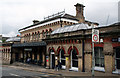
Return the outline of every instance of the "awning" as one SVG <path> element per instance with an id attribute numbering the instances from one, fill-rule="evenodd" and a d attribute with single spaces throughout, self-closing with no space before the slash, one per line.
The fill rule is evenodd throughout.
<path id="1" fill-rule="evenodd" d="M 46 44 L 43 40 L 42 42 L 33 42 L 25 43 L 13 44 L 12 47 L 28 47 L 41 46 L 46 46 Z"/>

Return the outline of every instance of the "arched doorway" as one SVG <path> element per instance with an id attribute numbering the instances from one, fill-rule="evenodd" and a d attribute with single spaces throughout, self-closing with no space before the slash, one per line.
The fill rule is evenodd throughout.
<path id="1" fill-rule="evenodd" d="M 50 68 L 54 69 L 55 67 L 55 52 L 54 48 L 52 48 L 48 51 L 50 51 Z"/>
<path id="2" fill-rule="evenodd" d="M 65 55 L 64 57 L 65 51 L 63 47 L 61 47 L 63 48 L 58 50 L 59 54 L 59 60 L 62 66 L 62 69 L 66 69 L 65 63 L 66 59 L 65 61 Z"/>
<path id="3" fill-rule="evenodd" d="M 70 57 L 71 61 L 70 59 L 71 66 L 70 70 L 78 71 L 78 59 L 77 54 L 78 56 L 78 51 L 76 47 L 75 46 L 72 48 L 73 47 L 69 48 L 70 53 L 69 51 Z"/>

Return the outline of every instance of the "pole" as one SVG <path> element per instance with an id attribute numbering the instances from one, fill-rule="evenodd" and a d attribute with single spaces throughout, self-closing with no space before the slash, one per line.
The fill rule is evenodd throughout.
<path id="1" fill-rule="evenodd" d="M 85 72 L 85 69 L 84 64 L 85 66 L 84 61 L 84 46 L 85 46 L 84 42 L 84 38 L 85 36 L 83 34 L 82 45 L 82 60 L 83 58 L 82 66 L 83 64 L 82 68 L 82 72 Z M 84 32 L 85 34 L 85 31 Z"/>
<path id="2" fill-rule="evenodd" d="M 94 77 L 95 58 L 94 58 L 94 43 L 92 39 L 92 77 Z M 92 24 L 92 31 L 94 30 L 94 25 Z M 93 32 L 92 32 L 92 35 L 93 35 Z M 93 39 L 93 38 L 92 38 Z"/>
<path id="3" fill-rule="evenodd" d="M 95 63 L 94 59 L 95 61 L 94 54 L 94 42 L 92 42 L 92 52 L 93 50 L 92 55 L 92 76 L 94 76 L 94 71 Z"/>

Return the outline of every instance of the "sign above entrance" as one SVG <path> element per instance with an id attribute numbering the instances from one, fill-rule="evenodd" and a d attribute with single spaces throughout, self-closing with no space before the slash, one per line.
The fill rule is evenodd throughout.
<path id="1" fill-rule="evenodd" d="M 54 52 L 51 52 L 51 54 L 54 54 Z"/>
<path id="2" fill-rule="evenodd" d="M 118 39 L 118 42 L 120 42 L 120 36 Z"/>
<path id="3" fill-rule="evenodd" d="M 24 51 L 32 51 L 32 49 L 30 48 L 25 48 Z"/>
<path id="4" fill-rule="evenodd" d="M 92 30 L 92 42 L 99 42 L 99 30 L 93 29 Z"/>

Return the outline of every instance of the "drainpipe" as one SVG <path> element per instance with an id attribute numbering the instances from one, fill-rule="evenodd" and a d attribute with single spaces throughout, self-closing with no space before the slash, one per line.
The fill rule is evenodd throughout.
<path id="1" fill-rule="evenodd" d="M 13 58 L 12 60 L 13 54 L 13 47 L 11 47 L 11 55 L 10 64 L 14 63 L 13 62 Z"/>
<path id="2" fill-rule="evenodd" d="M 10 64 L 14 63 L 13 62 L 13 57 L 12 59 L 13 55 L 13 47 L 12 46 L 14 43 L 11 44 L 11 55 Z"/>
<path id="3" fill-rule="evenodd" d="M 83 29 L 83 34 L 82 38 L 83 36 L 82 41 L 82 56 L 83 62 L 82 60 L 82 65 L 83 69 L 82 67 L 82 72 L 85 72 L 85 68 L 84 59 L 84 51 L 85 43 L 84 42 L 85 38 L 84 33 L 85 35 L 85 31 Z"/>
<path id="4" fill-rule="evenodd" d="M 60 25 L 62 28 L 62 21 L 60 16 Z"/>

